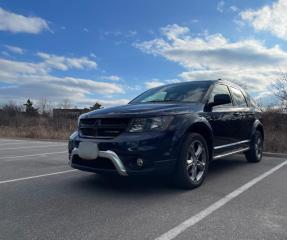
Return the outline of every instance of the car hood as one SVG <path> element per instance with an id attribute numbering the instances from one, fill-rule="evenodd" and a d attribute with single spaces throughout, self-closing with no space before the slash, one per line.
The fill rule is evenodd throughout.
<path id="1" fill-rule="evenodd" d="M 114 107 L 105 108 L 96 110 L 82 115 L 83 118 L 104 117 L 136 117 L 134 116 L 141 117 L 150 116 L 167 115 L 171 115 L 189 113 L 202 111 L 204 104 L 200 103 L 182 103 L 178 104 L 172 103 L 143 103 L 141 104 L 130 104 Z"/>

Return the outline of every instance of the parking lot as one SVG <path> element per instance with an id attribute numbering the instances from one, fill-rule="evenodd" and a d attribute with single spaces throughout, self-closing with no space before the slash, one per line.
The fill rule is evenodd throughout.
<path id="1" fill-rule="evenodd" d="M 168 183 L 168 178 L 144 177 L 137 178 L 119 177 L 106 177 L 70 169 L 67 163 L 67 144 L 63 142 L 51 142 L 45 141 L 0 139 L 0 239 L 142 239 L 283 239 L 287 239 L 287 166 L 284 158 L 278 158 L 266 157 L 258 164 L 247 163 L 241 155 L 215 161 L 212 165 L 207 179 L 201 187 L 192 191 L 179 190 Z"/>

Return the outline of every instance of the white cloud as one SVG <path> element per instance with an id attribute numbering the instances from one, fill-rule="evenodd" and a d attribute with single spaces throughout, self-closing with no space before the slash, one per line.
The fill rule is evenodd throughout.
<path id="1" fill-rule="evenodd" d="M 78 78 L 72 77 L 57 77 L 52 75 L 46 74 L 35 75 L 33 74 L 20 74 L 16 72 L 12 73 L 11 72 L 6 72 L 1 68 L 3 67 L 0 62 L 0 80 L 2 83 L 6 83 L 21 86 L 41 85 L 43 88 L 46 85 L 56 86 L 64 88 L 67 90 L 72 90 L 76 93 L 77 92 L 85 94 L 89 94 L 96 93 L 104 95 L 105 94 L 123 93 L 124 91 L 121 86 L 117 84 L 104 82 L 96 81 L 89 79 Z M 31 88 L 31 92 L 35 91 L 35 88 Z M 60 93 L 64 95 L 64 92 Z"/>
<path id="2" fill-rule="evenodd" d="M 38 52 L 37 55 L 44 60 L 44 64 L 46 67 L 58 69 L 64 71 L 65 71 L 72 68 L 79 69 L 83 69 L 88 68 L 93 69 L 97 68 L 97 62 L 93 61 L 86 57 L 74 58 L 73 58 L 62 56 L 55 55 L 42 52 Z"/>
<path id="3" fill-rule="evenodd" d="M 234 12 L 240 11 L 239 10 L 239 8 L 237 6 L 233 5 L 231 7 L 230 5 L 230 10 Z"/>
<path id="4" fill-rule="evenodd" d="M 0 87 L 0 98 L 8 99 L 29 98 L 39 99 L 43 97 L 53 101 L 58 101 L 64 98 L 68 98 L 76 103 L 81 101 L 91 95 L 96 95 L 104 98 L 112 94 L 119 94 L 124 93 L 123 87 L 118 84 L 90 79 L 66 76 L 54 76 L 52 73 L 53 68 L 62 69 L 57 66 L 51 67 L 51 64 L 46 62 L 46 60 L 34 63 L 33 62 L 15 61 L 0 58 L 0 82 L 5 84 L 4 87 Z M 79 67 L 73 63 L 71 64 L 68 60 L 63 62 L 63 66 L 62 70 L 66 70 L 66 68 Z"/>
<path id="5" fill-rule="evenodd" d="M 169 79 L 165 80 L 166 83 L 170 83 L 169 84 L 182 82 L 182 80 L 176 78 L 174 79 Z"/>
<path id="6" fill-rule="evenodd" d="M 28 17 L 10 12 L 5 10 L 2 8 L 0 8 L 0 31 L 8 31 L 14 33 L 21 33 L 19 32 L 37 34 L 43 31 L 44 30 L 48 30 L 49 28 L 47 21 L 41 18 L 37 17 L 32 17 L 30 16 Z"/>
<path id="7" fill-rule="evenodd" d="M 270 48 L 265 47 L 263 43 L 255 40 L 246 40 L 235 42 L 231 42 L 220 34 L 206 35 L 199 37 L 193 37 L 189 34 L 184 34 L 179 36 L 175 36 L 172 29 L 171 32 L 165 32 L 164 34 L 167 39 L 159 38 L 148 41 L 137 43 L 136 46 L 144 52 L 165 57 L 169 60 L 179 63 L 186 68 L 198 69 L 213 68 L 211 69 L 222 68 L 234 68 L 241 69 L 243 66 L 249 68 L 250 66 L 265 69 L 270 67 L 272 68 L 276 65 L 287 64 L 287 53 L 282 50 L 278 45 Z"/>
<path id="8" fill-rule="evenodd" d="M 92 53 L 88 54 L 91 56 L 89 57 L 96 58 L 97 58 L 96 54 Z"/>
<path id="9" fill-rule="evenodd" d="M 4 73 L 8 76 L 16 74 L 18 75 L 35 74 L 43 74 L 47 73 L 47 71 L 42 65 L 44 64 L 40 63 L 24 62 L 8 60 L 3 58 L 0 58 L 0 73 L 2 74 Z"/>
<path id="10" fill-rule="evenodd" d="M 6 51 L 2 51 L 1 54 L 7 57 L 10 57 L 10 54 Z"/>
<path id="11" fill-rule="evenodd" d="M 266 47 L 262 42 L 254 40 L 245 40 L 232 42 L 220 34 L 204 34 L 196 37 L 191 34 L 188 28 L 175 25 L 170 25 L 163 28 L 161 38 L 157 38 L 152 40 L 138 43 L 134 45 L 144 52 L 150 54 L 157 56 L 161 56 L 169 60 L 177 63 L 183 66 L 187 70 L 179 75 L 185 80 L 208 79 L 215 79 L 220 78 L 230 80 L 241 81 L 250 85 L 254 91 L 261 91 L 280 75 L 280 67 L 287 67 L 287 53 L 278 46 Z"/>
<path id="12" fill-rule="evenodd" d="M 100 78 L 104 80 L 119 81 L 121 78 L 119 76 L 115 75 L 111 75 L 107 76 L 103 76 Z"/>
<path id="13" fill-rule="evenodd" d="M 146 82 L 145 83 L 145 87 L 148 89 L 157 87 L 165 84 L 165 83 L 158 80 L 154 80 Z"/>
<path id="14" fill-rule="evenodd" d="M 106 37 L 110 37 L 121 38 L 119 37 L 126 38 L 131 38 L 135 37 L 138 33 L 138 32 L 134 30 L 124 31 L 117 30 L 113 30 L 111 31 L 105 31 L 103 32 L 101 37 L 102 39 Z"/>
<path id="15" fill-rule="evenodd" d="M 187 71 L 180 74 L 180 75 L 185 81 L 194 80 L 202 80 L 202 79 L 206 80 L 223 79 L 232 81 L 238 83 L 239 85 L 243 84 L 247 87 L 250 92 L 259 93 L 266 90 L 271 82 L 277 80 L 280 73 L 277 69 L 272 70 L 272 69 L 265 71 L 259 71 L 256 69 L 248 69 L 230 69 L 208 70 L 210 69 L 191 71 Z"/>
<path id="16" fill-rule="evenodd" d="M 128 38 L 131 37 L 135 37 L 137 35 L 137 31 L 131 30 L 130 31 L 129 30 L 125 36 Z"/>
<path id="17" fill-rule="evenodd" d="M 223 13 L 225 4 L 226 3 L 222 0 L 218 2 L 217 5 L 217 11 L 220 11 L 218 12 Z"/>
<path id="18" fill-rule="evenodd" d="M 25 50 L 19 47 L 9 45 L 5 45 L 5 48 L 11 52 L 13 53 L 20 54 L 24 54 Z"/>
<path id="19" fill-rule="evenodd" d="M 153 88 L 164 85 L 169 84 L 177 83 L 182 82 L 182 80 L 175 78 L 173 79 L 168 79 L 162 80 L 158 79 L 154 79 L 150 81 L 145 82 L 144 84 L 147 89 Z"/>
<path id="20" fill-rule="evenodd" d="M 161 33 L 166 36 L 169 40 L 175 40 L 173 41 L 179 40 L 179 37 L 183 35 L 188 34 L 190 31 L 188 27 L 178 26 L 180 25 L 174 24 L 172 25 L 168 25 L 162 28 L 161 29 Z"/>
<path id="21" fill-rule="evenodd" d="M 253 27 L 256 31 L 267 31 L 276 36 L 283 39 L 287 40 L 287 0 L 278 0 L 271 5 L 267 5 L 259 9 L 255 10 L 251 9 L 243 11 L 240 14 L 242 20 L 249 22 Z"/>

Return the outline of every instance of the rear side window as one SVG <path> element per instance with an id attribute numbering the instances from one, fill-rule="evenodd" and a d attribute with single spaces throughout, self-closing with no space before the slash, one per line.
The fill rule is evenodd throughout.
<path id="1" fill-rule="evenodd" d="M 247 107 L 247 103 L 245 98 L 242 92 L 241 91 L 241 90 L 231 87 L 230 88 L 232 96 L 233 97 L 234 105 L 240 107 Z"/>
<path id="2" fill-rule="evenodd" d="M 209 101 L 210 102 L 214 102 L 214 96 L 218 94 L 226 94 L 230 96 L 230 93 L 227 86 L 226 85 L 218 84 L 220 85 L 215 85 L 210 96 Z M 230 103 L 228 104 L 227 104 L 216 106 L 217 107 L 228 106 L 232 106 L 232 104 Z"/>

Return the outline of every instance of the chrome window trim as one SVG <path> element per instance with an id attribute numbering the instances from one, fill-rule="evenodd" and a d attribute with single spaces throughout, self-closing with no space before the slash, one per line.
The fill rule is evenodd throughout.
<path id="1" fill-rule="evenodd" d="M 215 145 L 214 150 L 220 149 L 228 147 L 235 146 L 241 144 L 248 143 L 251 141 L 249 140 L 245 140 L 237 142 L 224 145 L 216 146 Z"/>

